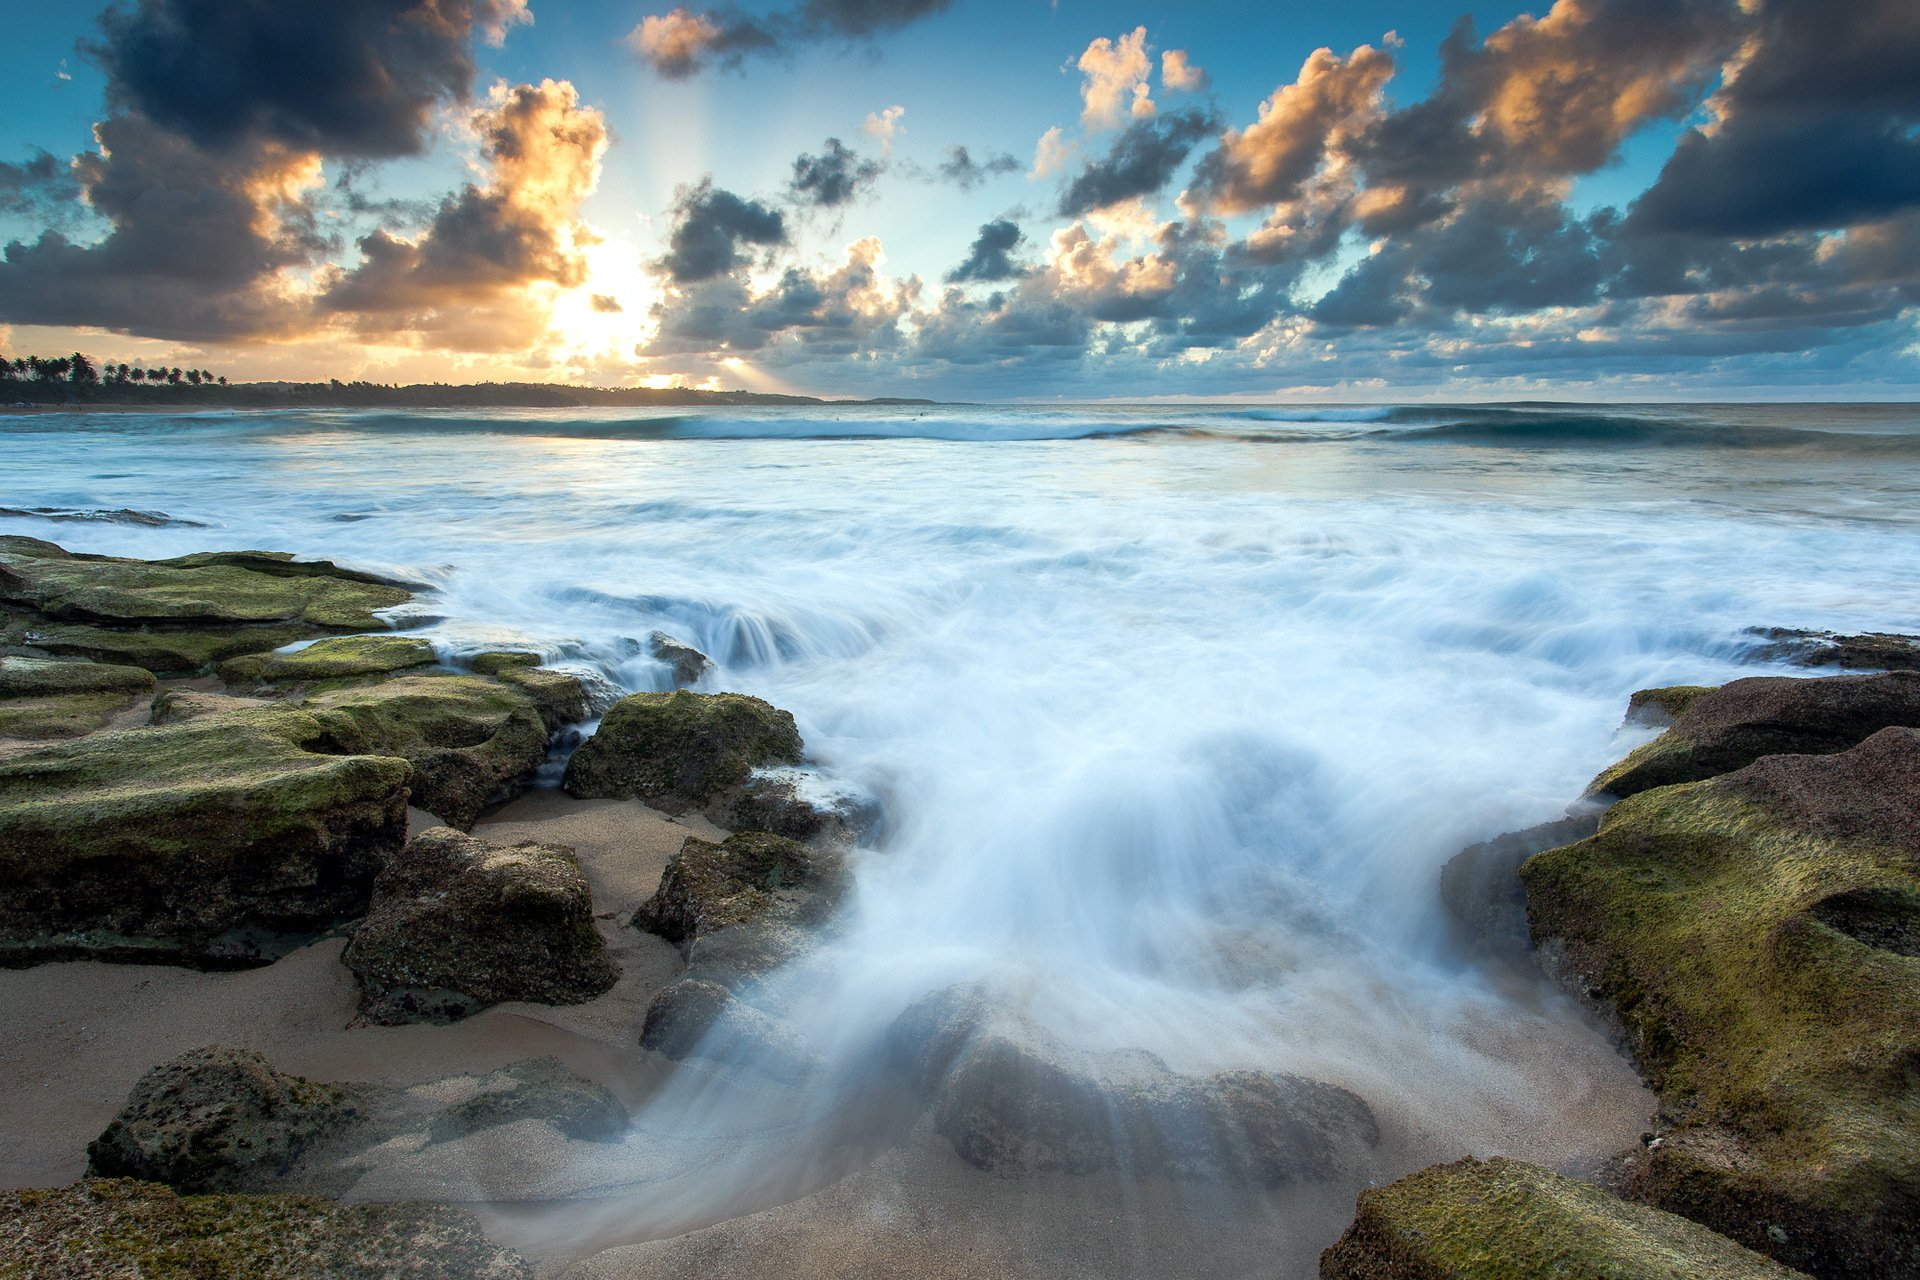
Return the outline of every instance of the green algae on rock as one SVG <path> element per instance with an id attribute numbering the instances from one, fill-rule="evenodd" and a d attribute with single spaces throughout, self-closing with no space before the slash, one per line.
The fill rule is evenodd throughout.
<path id="1" fill-rule="evenodd" d="M 1789 1280 L 1799 1274 L 1677 1215 L 1624 1201 L 1596 1187 L 1529 1164 L 1497 1156 L 1484 1162 L 1471 1158 L 1423 1169 L 1391 1184 L 1361 1192 L 1354 1222 L 1321 1259 L 1320 1280 L 1676 1280 Z"/>
<path id="2" fill-rule="evenodd" d="M 220 663 L 219 678 L 229 686 L 293 684 L 378 678 L 408 669 L 435 665 L 437 659 L 431 643 L 416 637 L 385 635 L 360 635 L 322 639 L 294 651 L 244 655 Z"/>
<path id="3" fill-rule="evenodd" d="M 141 668 L 96 663 L 0 656 L 0 736 L 30 739 L 56 739 L 77 737 L 100 727 L 153 692 L 156 683 L 151 673 Z"/>
<path id="4" fill-rule="evenodd" d="M 518 688 L 479 677 L 440 673 L 400 676 L 370 685 L 346 687 L 317 694 L 301 704 L 323 727 L 338 751 L 402 757 L 412 766 L 412 804 L 459 828 L 469 828 L 488 802 L 534 772 L 545 758 L 550 732 L 533 698 Z"/>
<path id="5" fill-rule="evenodd" d="M 376 873 L 404 837 L 408 762 L 386 756 L 329 754 L 328 731 L 313 717 L 287 707 L 261 706 L 213 714 L 174 724 L 104 732 L 0 761 L 0 876 L 9 888 L 0 898 L 0 964 L 83 957 L 229 966 L 262 962 L 361 911 Z"/>
<path id="6" fill-rule="evenodd" d="M 202 553 L 157 562 L 70 553 L 54 544 L 30 538 L 0 537 L 0 645 L 33 653 L 83 657 L 141 667 L 162 675 L 195 674 L 223 660 L 333 633 L 383 629 L 377 611 L 407 602 L 412 595 L 403 585 L 321 561 L 297 561 L 282 553 L 248 552 Z"/>
<path id="7" fill-rule="evenodd" d="M 362 1018 L 374 1024 L 454 1020 L 491 1004 L 514 999 L 567 1005 L 592 999 L 611 988 L 619 973 L 594 925 L 591 893 L 570 849 L 533 843 L 498 848 L 443 826 L 420 835 L 394 856 L 375 883 L 371 907 L 342 957 L 362 985 Z"/>
<path id="8" fill-rule="evenodd" d="M 523 1258 L 488 1242 L 469 1213 L 446 1206 L 422 1204 L 339 1204 L 315 1197 L 286 1195 L 178 1195 L 162 1185 L 123 1179 L 88 1180 L 65 1188 L 0 1191 L 0 1277 L 139 1277 L 143 1280 L 473 1280 L 531 1280 L 532 1271 Z"/>
<path id="9" fill-rule="evenodd" d="M 1699 697 L 1713 691 L 1714 686 L 1681 685 L 1642 689 L 1630 695 L 1626 723 L 1660 727 L 1670 726 Z"/>
<path id="10" fill-rule="evenodd" d="M 135 1178 L 165 1184 L 182 1193 L 271 1190 L 309 1150 L 362 1118 L 363 1087 L 321 1084 L 278 1071 L 260 1053 L 217 1044 L 200 1047 L 150 1070 L 139 1080 L 119 1114 L 89 1147 L 89 1176 Z"/>
<path id="11" fill-rule="evenodd" d="M 736 693 L 702 694 L 682 690 L 671 693 L 638 693 L 622 699 L 607 712 L 597 732 L 572 757 L 564 782 L 568 792 L 582 799 L 637 799 L 668 812 L 681 813 L 724 800 L 733 789 L 745 784 L 756 766 L 799 763 L 804 747 L 791 715 L 756 698 Z"/>
<path id="12" fill-rule="evenodd" d="M 1644 791 L 1615 806 L 1588 840 L 1537 855 L 1522 868 L 1534 935 L 1588 990 L 1616 1008 L 1637 1060 L 1662 1098 L 1665 1132 L 1627 1174 L 1628 1192 L 1699 1221 L 1757 1250 L 1821 1277 L 1889 1278 L 1920 1273 L 1920 969 L 1912 941 L 1920 934 L 1920 731 L 1894 726 L 1834 755 L 1772 755 L 1720 778 Z"/>
<path id="13" fill-rule="evenodd" d="M 1768 754 L 1820 754 L 1843 751 L 1888 726 L 1920 724 L 1920 672 L 1896 672 L 1878 675 L 1813 678 L 1759 677 L 1738 680 L 1688 699 L 1669 730 L 1602 773 L 1590 784 L 1589 794 L 1625 797 L 1656 787 L 1696 781 L 1741 768 Z"/>

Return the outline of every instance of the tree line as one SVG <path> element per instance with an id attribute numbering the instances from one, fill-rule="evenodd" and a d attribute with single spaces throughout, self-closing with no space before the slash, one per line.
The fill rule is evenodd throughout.
<path id="1" fill-rule="evenodd" d="M 27 356 L 10 359 L 0 356 L 0 382 L 22 382 L 83 387 L 145 383 L 153 385 L 226 386 L 229 380 L 208 370 L 173 367 L 142 368 L 124 363 L 99 365 L 82 353 L 76 352 L 66 356 L 54 357 Z"/>

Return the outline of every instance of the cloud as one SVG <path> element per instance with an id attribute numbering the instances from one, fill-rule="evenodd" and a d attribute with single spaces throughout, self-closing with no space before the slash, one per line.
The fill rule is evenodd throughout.
<path id="1" fill-rule="evenodd" d="M 1768 0 L 1759 6 L 1744 54 L 1709 105 L 1717 125 L 1689 130 L 1633 213 L 1636 230 L 1750 237 L 1869 224 L 1920 204 L 1920 24 L 1908 0 L 1860 0 L 1845 7 L 1844 21 L 1832 6 L 1800 0 Z"/>
<path id="2" fill-rule="evenodd" d="M 1163 53 L 1161 63 L 1161 77 L 1164 87 L 1171 91 L 1198 92 L 1209 88 L 1209 78 L 1204 70 L 1191 62 L 1185 50 L 1168 50 Z"/>
<path id="3" fill-rule="evenodd" d="M 997 220 L 983 225 L 965 260 L 945 277 L 947 283 L 978 282 L 992 282 L 1016 279 L 1026 274 L 1026 268 L 1013 260 L 1012 254 L 1026 239 L 1018 225 L 1008 220 Z"/>
<path id="4" fill-rule="evenodd" d="M 327 4 L 218 4 L 200 0 L 141 0 L 131 7 L 111 7 L 100 19 L 102 39 L 86 47 L 109 77 L 109 105 L 119 112 L 141 115 L 163 129 L 204 149 L 227 149 L 267 140 L 287 149 L 335 156 L 382 157 L 417 154 L 436 102 L 465 99 L 474 75 L 473 38 L 499 38 L 511 24 L 529 20 L 524 0 L 340 0 Z"/>
<path id="5" fill-rule="evenodd" d="M 1064 167 L 1078 150 L 1078 143 L 1065 138 L 1059 125 L 1047 129 L 1037 141 L 1034 162 L 1028 176 L 1035 180 L 1058 171 Z"/>
<path id="6" fill-rule="evenodd" d="M 900 105 L 891 105 L 876 113 L 869 113 L 862 126 L 862 131 L 880 142 L 884 154 L 890 154 L 896 135 L 905 131 L 905 126 L 899 123 L 907 109 Z"/>
<path id="7" fill-rule="evenodd" d="M 1004 153 L 989 156 L 976 162 L 967 146 L 953 145 L 946 148 L 946 159 L 939 164 L 935 172 L 939 179 L 951 183 L 964 191 L 972 191 L 984 185 L 991 177 L 1021 172 L 1022 165 L 1014 156 Z"/>
<path id="8" fill-rule="evenodd" d="M 545 309 L 525 293 L 534 284 L 574 287 L 584 280 L 583 248 L 594 239 L 578 220 L 580 206 L 597 184 L 608 139 L 601 113 L 581 106 L 571 83 L 551 81 L 498 89 L 474 118 L 489 174 L 484 185 L 469 184 L 442 203 L 424 235 L 409 241 L 380 228 L 358 242 L 363 261 L 354 271 L 336 273 L 319 298 L 322 310 L 352 314 L 358 324 L 381 332 L 402 329 L 429 342 L 446 341 L 468 350 L 501 349 L 545 327 Z"/>
<path id="9" fill-rule="evenodd" d="M 1205 158 L 1196 176 L 1195 189 L 1210 207 L 1225 212 L 1236 212 L 1296 198 L 1303 184 L 1318 170 L 1328 154 L 1375 120 L 1382 111 L 1382 90 L 1395 69 L 1392 55 L 1363 44 L 1343 59 L 1324 47 L 1309 55 L 1294 82 L 1277 89 L 1259 108 L 1259 119 L 1244 130 L 1227 132 L 1218 149 Z"/>
<path id="10" fill-rule="evenodd" d="M 699 13 L 680 6 L 663 15 L 649 15 L 629 32 L 624 42 L 662 77 L 684 80 L 713 64 L 736 68 L 749 54 L 787 51 L 806 43 L 867 40 L 945 11 L 953 0 L 805 0 L 796 7 L 756 18 L 729 6 Z"/>
<path id="11" fill-rule="evenodd" d="M 676 284 L 694 283 L 729 273 L 746 262 L 741 245 L 768 247 L 786 244 L 788 234 L 780 211 L 714 186 L 709 176 L 693 187 L 680 189 L 675 207 L 675 220 L 669 241 L 669 251 L 659 265 Z"/>
<path id="12" fill-rule="evenodd" d="M 828 138 L 820 155 L 802 154 L 793 162 L 789 193 L 797 203 L 824 208 L 835 208 L 845 205 L 874 183 L 886 169 L 882 163 L 858 155 L 836 138 Z"/>
<path id="13" fill-rule="evenodd" d="M 1146 28 L 1141 26 L 1117 39 L 1102 37 L 1092 40 L 1075 64 L 1084 75 L 1082 124 L 1087 129 L 1115 128 L 1128 115 L 1139 118 L 1154 114 L 1148 81 L 1154 67 L 1148 49 Z"/>
<path id="14" fill-rule="evenodd" d="M 663 298 L 652 310 L 657 330 L 641 350 L 646 356 L 733 353 L 754 354 L 757 361 L 773 363 L 870 357 L 899 348 L 904 342 L 902 322 L 911 312 L 920 288 L 917 280 L 891 281 L 880 271 L 884 259 L 878 239 L 867 237 L 849 246 L 840 265 L 815 271 L 790 266 L 765 292 L 756 292 L 739 275 L 717 275 Z"/>
<path id="15" fill-rule="evenodd" d="M 1152 194 L 1164 188 L 1196 144 L 1219 129 L 1219 121 L 1210 111 L 1189 110 L 1136 121 L 1120 134 L 1106 156 L 1091 163 L 1068 185 L 1057 206 L 1062 216 L 1073 217 L 1129 199 Z"/>
<path id="16" fill-rule="evenodd" d="M 0 214 L 28 217 L 45 222 L 77 218 L 83 211 L 79 203 L 81 190 L 72 168 L 45 150 L 36 148 L 32 157 L 23 163 L 0 162 Z"/>

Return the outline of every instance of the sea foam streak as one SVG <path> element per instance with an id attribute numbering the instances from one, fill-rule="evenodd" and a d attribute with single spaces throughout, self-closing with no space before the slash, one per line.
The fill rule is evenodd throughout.
<path id="1" fill-rule="evenodd" d="M 1435 887 L 1439 865 L 1465 843 L 1557 815 L 1593 773 L 1635 741 L 1617 728 L 1631 689 L 1741 675 L 1748 625 L 1920 630 L 1920 473 L 1906 463 L 1920 426 L 1903 410 L 1499 407 L 1308 410 L 1159 407 L 1061 410 L 926 408 L 675 411 L 674 415 L 293 413 L 208 419 L 16 418 L 0 423 L 0 504 L 159 512 L 212 527 L 7 523 L 84 550 L 154 555 L 250 544 L 392 569 L 439 587 L 430 634 L 450 650 L 514 642 L 639 690 L 665 681 L 634 640 L 659 627 L 716 658 L 711 687 L 744 689 L 792 710 L 825 776 L 885 806 L 842 935 L 748 995 L 803 1036 L 817 1065 L 802 1088 L 771 1099 L 724 1072 L 686 1070 L 642 1115 L 635 1140 L 584 1181 L 614 1198 L 605 1217 L 632 1235 L 662 1235 L 794 1195 L 859 1163 L 904 1120 L 876 1102 L 889 1027 L 920 996 L 980 979 L 1065 1043 L 1153 1053 L 1180 1072 L 1254 1066 L 1338 1082 L 1369 1099 L 1393 1137 L 1382 1168 L 1495 1148 L 1560 1163 L 1595 1158 L 1638 1123 L 1641 1094 L 1597 1027 L 1539 982 L 1492 978 L 1449 948 Z"/>

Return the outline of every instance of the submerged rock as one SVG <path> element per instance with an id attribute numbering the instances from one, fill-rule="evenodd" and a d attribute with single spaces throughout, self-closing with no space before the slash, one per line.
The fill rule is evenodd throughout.
<path id="1" fill-rule="evenodd" d="M 664 632 L 656 630 L 649 635 L 647 643 L 649 654 L 669 666 L 677 686 L 683 687 L 695 684 L 712 668 L 712 662 L 705 654 L 676 640 Z"/>
<path id="2" fill-rule="evenodd" d="M 1464 927 L 1469 943 L 1499 951 L 1523 951 L 1529 946 L 1525 896 L 1518 869 L 1534 854 L 1590 836 L 1598 826 L 1598 813 L 1586 813 L 1544 823 L 1467 847 L 1443 865 L 1440 875 L 1440 897 L 1454 920 Z"/>
<path id="3" fill-rule="evenodd" d="M 1589 787 L 1590 794 L 1624 797 L 1652 788 L 1695 781 L 1736 770 L 1764 756 L 1783 753 L 1815 754 L 1843 751 L 1885 727 L 1920 723 L 1920 673 L 1896 672 L 1883 675 L 1812 678 L 1760 677 L 1738 680 L 1688 699 L 1666 732 L 1599 775 Z"/>
<path id="4" fill-rule="evenodd" d="M 635 913 L 634 926 L 680 945 L 684 954 L 705 936 L 776 913 L 785 919 L 801 915 L 814 896 L 835 886 L 839 869 L 838 858 L 784 837 L 758 832 L 736 834 L 718 845 L 690 836 L 666 866 L 657 892 Z"/>
<path id="5" fill-rule="evenodd" d="M 664 988 L 648 1006 L 640 1038 L 641 1046 L 676 1061 L 698 1058 L 725 1064 L 742 1065 L 778 1080 L 792 1082 L 818 1065 L 816 1058 L 782 1022 L 744 1003 L 718 982 L 690 977 Z"/>
<path id="6" fill-rule="evenodd" d="M 1789 1280 L 1799 1274 L 1678 1216 L 1621 1200 L 1598 1188 L 1520 1161 L 1497 1157 L 1483 1162 L 1471 1158 L 1423 1169 L 1394 1183 L 1361 1192 L 1354 1222 L 1320 1260 L 1320 1280 L 1674 1280 Z"/>
<path id="7" fill-rule="evenodd" d="M 597 732 L 575 752 L 566 772 L 565 788 L 578 798 L 637 799 L 673 814 L 727 803 L 758 766 L 798 763 L 804 749 L 792 716 L 756 698 L 736 693 L 700 694 L 684 690 L 671 693 L 640 693 L 624 698 L 607 711 Z"/>
<path id="8" fill-rule="evenodd" d="M 165 1184 L 181 1192 L 271 1190 L 292 1171 L 301 1157 L 362 1119 L 366 1090 L 318 1083 L 277 1071 L 259 1052 L 209 1044 L 146 1072 L 135 1086 L 125 1106 L 88 1150 L 90 1176 L 135 1178 Z"/>
<path id="9" fill-rule="evenodd" d="M 995 1011 L 978 989 L 961 989 L 931 996 L 903 1014 L 889 1033 L 894 1053 L 934 1104 L 934 1125 L 962 1158 L 979 1167 L 1012 1174 L 1055 1172 L 1082 1174 L 1113 1168 L 1183 1180 L 1231 1180 L 1271 1185 L 1332 1179 L 1364 1165 L 1380 1134 L 1370 1108 L 1357 1095 L 1331 1084 L 1273 1071 L 1229 1071 L 1200 1077 L 1176 1073 L 1151 1053 L 1091 1054 L 1072 1050 L 1027 1019 Z"/>
<path id="10" fill-rule="evenodd" d="M 105 732 L 0 762 L 0 963 L 17 964 L 79 957 L 220 965 L 260 964 L 363 910 L 374 876 L 404 837 L 409 767 L 405 761 L 380 755 L 328 754 L 328 733 L 314 717 L 285 707 L 259 706 L 216 713 L 174 724 Z"/>
<path id="11" fill-rule="evenodd" d="M 1834 755 L 1772 755 L 1712 780 L 1647 790 L 1615 805 L 1588 840 L 1537 855 L 1523 869 L 1534 933 L 1586 990 L 1617 1009 L 1636 1059 L 1663 1100 L 1664 1132 L 1626 1174 L 1628 1193 L 1698 1221 L 1783 1262 L 1822 1277 L 1890 1278 L 1920 1273 L 1920 1070 L 1920 967 L 1913 950 L 1920 927 L 1920 730 L 1891 726 Z M 1886 713 L 1884 698 L 1912 691 L 1920 676 L 1736 683 L 1760 686 L 1758 704 L 1794 711 L 1807 705 L 1776 685 L 1799 683 L 1829 715 L 1829 742 Z M 1704 697 L 1681 718 L 1676 733 L 1708 702 Z M 1747 714 L 1757 701 L 1743 692 L 1736 708 Z M 1753 735 L 1763 741 L 1782 731 L 1763 725 Z M 1805 723 L 1789 713 L 1775 723 Z"/>
<path id="12" fill-rule="evenodd" d="M 1868 670 L 1920 670 L 1920 637 L 1886 633 L 1843 635 L 1827 631 L 1783 628 L 1755 628 L 1748 632 L 1765 642 L 1750 655 L 1754 660 L 1789 662 L 1800 666 Z"/>
<path id="13" fill-rule="evenodd" d="M 340 751 L 401 757 L 411 765 L 412 803 L 457 828 L 469 828 L 489 802 L 535 773 L 544 760 L 550 733 L 535 701 L 518 688 L 475 676 L 427 674 L 404 675 L 374 684 L 344 688 L 316 694 L 301 705 L 322 724 Z"/>
<path id="14" fill-rule="evenodd" d="M 200 1280 L 531 1280 L 532 1270 L 521 1257 L 488 1242 L 469 1213 L 451 1207 L 421 1204 L 343 1205 L 315 1197 L 286 1195 L 181 1195 L 154 1183 L 112 1179 L 86 1181 L 67 1188 L 0 1191 L 0 1244 L 10 1273 L 35 1277 L 189 1277 Z"/>
<path id="15" fill-rule="evenodd" d="M 0 736 L 33 739 L 60 739 L 78 737 L 100 727 L 154 692 L 155 680 L 151 673 L 141 668 L 86 662 L 0 656 Z"/>
<path id="16" fill-rule="evenodd" d="M 626 1131 L 629 1117 L 625 1108 L 606 1087 L 575 1074 L 554 1058 L 539 1058 L 517 1063 L 478 1079 L 470 1096 L 446 1108 L 434 1118 L 427 1133 L 431 1142 L 454 1141 L 488 1128 L 529 1120 L 542 1121 L 566 1137 L 593 1142 L 617 1142 Z"/>
<path id="17" fill-rule="evenodd" d="M 570 849 L 533 843 L 498 848 L 444 826 L 424 833 L 395 855 L 374 885 L 372 905 L 342 957 L 361 983 L 363 1019 L 376 1024 L 456 1020 L 491 1004 L 514 999 L 567 1005 L 592 999 L 611 987 L 619 974 L 594 926 L 591 893 Z"/>

